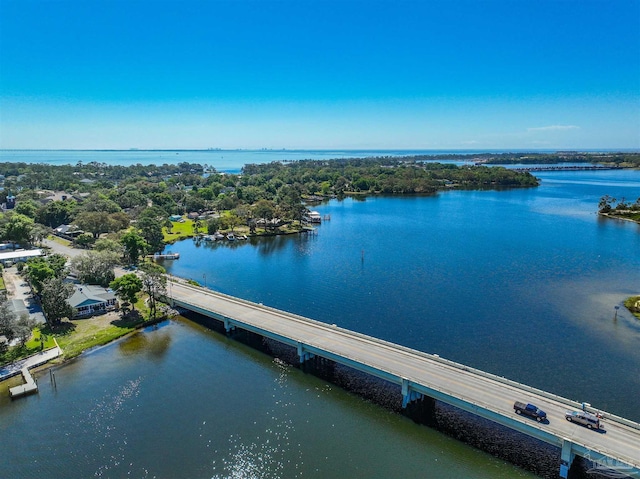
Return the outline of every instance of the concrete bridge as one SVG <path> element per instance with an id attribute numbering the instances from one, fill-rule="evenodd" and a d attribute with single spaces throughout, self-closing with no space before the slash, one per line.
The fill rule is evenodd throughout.
<path id="1" fill-rule="evenodd" d="M 295 347 L 301 363 L 316 355 L 386 380 L 401 387 L 404 408 L 411 402 L 426 396 L 454 406 L 559 447 L 561 451 L 560 477 L 566 478 L 573 459 L 577 455 L 593 461 L 596 469 L 610 477 L 629 477 L 640 478 L 640 424 L 625 419 L 574 401 L 432 355 L 304 317 L 170 279 L 166 288 L 171 304 L 221 321 L 228 332 L 238 327 Z M 604 430 L 595 431 L 565 420 L 564 411 L 583 409 L 603 415 Z M 512 406 L 516 400 L 533 403 L 547 413 L 548 423 L 544 424 L 515 414 Z"/>
<path id="2" fill-rule="evenodd" d="M 623 169 L 622 167 L 618 166 L 585 165 L 559 166 L 555 165 L 553 166 L 541 166 L 521 167 L 513 168 L 514 171 L 523 172 L 559 171 L 580 171 L 603 170 L 614 170 Z"/>

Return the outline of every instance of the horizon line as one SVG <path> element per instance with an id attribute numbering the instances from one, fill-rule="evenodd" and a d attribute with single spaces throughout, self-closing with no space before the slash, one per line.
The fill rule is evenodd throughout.
<path id="1" fill-rule="evenodd" d="M 471 151 L 476 152 L 507 152 L 521 153 L 542 151 L 547 152 L 576 152 L 580 153 L 597 152 L 640 152 L 640 148 L 634 147 L 617 148 L 613 147 L 605 147 L 601 148 L 488 148 L 484 149 L 480 148 L 0 148 L 0 151 L 75 151 L 80 152 L 84 151 L 97 152 L 101 151 L 106 152 L 110 151 L 115 152 L 235 152 L 239 151 L 254 152 L 287 152 L 321 151 L 334 152 L 338 151 L 389 152 L 396 151 L 419 152 Z"/>

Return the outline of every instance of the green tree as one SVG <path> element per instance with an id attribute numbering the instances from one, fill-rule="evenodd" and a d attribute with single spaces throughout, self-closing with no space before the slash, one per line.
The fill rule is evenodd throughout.
<path id="1" fill-rule="evenodd" d="M 63 255 L 58 253 L 54 253 L 43 257 L 43 260 L 47 262 L 53 270 L 56 277 L 60 278 L 64 278 L 67 274 L 67 258 Z"/>
<path id="2" fill-rule="evenodd" d="M 147 206 L 147 198 L 139 191 L 134 189 L 132 190 L 128 190 L 118 195 L 114 199 L 121 208 L 129 208 Z"/>
<path id="3" fill-rule="evenodd" d="M 61 225 L 70 223 L 77 205 L 76 201 L 54 201 L 48 203 L 38 211 L 35 218 L 37 222 L 51 228 L 55 228 Z"/>
<path id="4" fill-rule="evenodd" d="M 37 213 L 40 206 L 35 200 L 31 199 L 27 199 L 16 204 L 14 211 L 29 217 L 35 219 Z"/>
<path id="5" fill-rule="evenodd" d="M 31 230 L 31 234 L 30 243 L 35 244 L 41 244 L 44 239 L 48 237 L 50 233 L 50 229 L 43 225 L 35 223 Z"/>
<path id="6" fill-rule="evenodd" d="M 74 289 L 73 285 L 66 283 L 60 278 L 51 278 L 44 281 L 42 289 L 41 300 L 42 307 L 48 322 L 52 325 L 60 324 L 63 318 L 71 318 L 74 314 L 74 308 L 69 304 L 68 299 L 73 295 Z"/>
<path id="7" fill-rule="evenodd" d="M 235 230 L 233 229 L 242 223 L 241 219 L 238 215 L 235 210 L 233 210 L 229 212 L 229 213 L 225 218 L 232 232 Z"/>
<path id="8" fill-rule="evenodd" d="M 37 326 L 37 322 L 26 313 L 22 313 L 14 324 L 14 331 L 15 337 L 19 339 L 21 346 L 24 346 L 31 336 L 33 329 Z"/>
<path id="9" fill-rule="evenodd" d="M 122 236 L 120 241 L 124 248 L 124 253 L 130 265 L 137 265 L 141 256 L 146 255 L 149 250 L 149 245 L 143 237 L 135 231 L 128 231 Z"/>
<path id="10" fill-rule="evenodd" d="M 271 221 L 274 217 L 275 211 L 275 207 L 273 201 L 261 199 L 253 206 L 253 212 L 255 217 L 260 218 L 264 221 L 264 227 L 265 231 L 267 230 L 270 219 Z"/>
<path id="11" fill-rule="evenodd" d="M 172 196 L 169 193 L 163 192 L 161 193 L 154 193 L 149 195 L 149 199 L 151 200 L 153 205 L 162 209 L 164 213 L 171 211 L 175 208 L 176 202 Z"/>
<path id="12" fill-rule="evenodd" d="M 150 252 L 160 252 L 164 247 L 164 236 L 162 230 L 163 220 L 147 216 L 143 216 L 138 219 L 137 227 L 140 231 L 140 234 L 148 244 Z"/>
<path id="13" fill-rule="evenodd" d="M 194 194 L 190 194 L 185 198 L 185 202 L 184 206 L 186 210 L 190 212 L 195 211 L 200 211 L 205 209 L 206 205 L 206 201 L 202 198 Z"/>
<path id="14" fill-rule="evenodd" d="M 34 225 L 34 220 L 24 215 L 17 213 L 8 213 L 2 217 L 2 220 L 0 226 L 0 231 L 4 240 L 12 243 L 15 249 L 15 244 L 25 244 L 30 242 L 32 229 Z"/>
<path id="15" fill-rule="evenodd" d="M 135 273 L 129 273 L 113 280 L 109 285 L 115 292 L 115 294 L 125 302 L 131 304 L 132 309 L 135 309 L 135 305 L 137 298 L 137 294 L 141 291 L 143 286 L 142 281 Z"/>
<path id="16" fill-rule="evenodd" d="M 94 237 L 91 233 L 83 233 L 81 234 L 75 238 L 74 243 L 78 245 L 79 246 L 84 247 L 86 248 L 90 246 L 96 241 Z"/>
<path id="17" fill-rule="evenodd" d="M 165 270 L 160 266 L 150 262 L 146 262 L 142 264 L 140 269 L 143 271 L 142 278 L 142 284 L 143 290 L 148 296 L 148 303 L 151 319 L 156 319 L 157 315 L 157 302 L 160 297 L 166 295 L 166 281 Z"/>
<path id="18" fill-rule="evenodd" d="M 168 218 L 167 218 L 164 223 L 164 228 L 167 230 L 168 234 L 171 234 L 173 229 L 173 222 Z"/>
<path id="19" fill-rule="evenodd" d="M 121 212 L 120 206 L 114 201 L 108 198 L 104 193 L 96 192 L 91 195 L 83 202 L 80 208 L 83 212 L 95 212 L 100 213 L 106 216 L 113 213 Z"/>
<path id="20" fill-rule="evenodd" d="M 606 213 L 612 210 L 612 203 L 615 203 L 617 200 L 608 195 L 604 195 L 606 196 L 602 196 L 599 202 L 598 209 L 599 207 L 599 212 Z"/>
<path id="21" fill-rule="evenodd" d="M 117 212 L 109 215 L 109 221 L 110 223 L 109 228 L 109 232 L 117 232 L 126 229 L 130 226 L 131 219 L 126 213 L 122 212 Z"/>
<path id="22" fill-rule="evenodd" d="M 198 217 L 197 219 L 193 221 L 192 226 L 193 233 L 197 236 L 200 232 L 202 228 L 202 222 Z"/>
<path id="23" fill-rule="evenodd" d="M 96 241 L 94 245 L 94 250 L 99 251 L 111 251 L 118 254 L 120 257 L 124 255 L 124 250 L 123 245 L 119 242 L 115 240 L 107 238 L 101 238 Z"/>
<path id="24" fill-rule="evenodd" d="M 71 263 L 71 268 L 76 274 L 79 281 L 88 284 L 98 284 L 104 287 L 108 285 L 115 277 L 114 269 L 119 261 L 119 255 L 114 252 L 106 250 L 107 251 L 89 251 L 72 258 Z"/>
<path id="25" fill-rule="evenodd" d="M 16 318 L 14 312 L 10 308 L 8 302 L 4 301 L 0 303 L 0 335 L 4 335 L 10 342 L 15 336 L 15 324 Z"/>
<path id="26" fill-rule="evenodd" d="M 32 258 L 27 261 L 27 276 L 36 293 L 41 293 L 43 284 L 47 279 L 54 278 L 63 278 L 67 275 L 66 262 L 66 258 L 60 254 L 53 254 L 45 257 L 38 257 Z"/>
<path id="27" fill-rule="evenodd" d="M 110 231 L 112 227 L 112 224 L 110 220 L 109 215 L 104 212 L 94 211 L 86 211 L 79 214 L 75 219 L 74 223 L 81 229 L 90 233 L 97 239 L 102 233 L 106 233 Z"/>
<path id="28" fill-rule="evenodd" d="M 37 261 L 29 260 L 28 263 L 27 276 L 33 288 L 37 294 L 40 294 L 42 290 L 44 282 L 49 279 L 55 278 L 55 272 L 51 266 L 45 261 Z"/>
<path id="29" fill-rule="evenodd" d="M 212 217 L 208 219 L 206 224 L 207 228 L 207 233 L 211 235 L 212 234 L 216 233 L 220 228 L 220 219 L 217 217 Z"/>

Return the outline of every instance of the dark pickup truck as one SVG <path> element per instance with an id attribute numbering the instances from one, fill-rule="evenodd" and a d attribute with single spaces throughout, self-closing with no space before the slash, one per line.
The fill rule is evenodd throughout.
<path id="1" fill-rule="evenodd" d="M 547 417 L 546 413 L 535 406 L 535 405 L 527 403 L 527 404 L 520 402 L 516 401 L 513 406 L 516 414 L 521 414 L 529 416 L 536 419 L 539 423 L 540 422 L 546 421 Z"/>

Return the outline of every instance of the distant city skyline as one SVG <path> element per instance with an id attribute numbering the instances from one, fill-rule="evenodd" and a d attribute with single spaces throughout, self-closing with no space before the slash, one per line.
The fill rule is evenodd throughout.
<path id="1" fill-rule="evenodd" d="M 302 0 L 122 1 L 0 1 L 0 149 L 370 149 L 549 149 L 553 150 L 640 149 L 640 2 L 636 0 L 490 0 L 424 1 L 380 0 L 306 1 Z"/>

